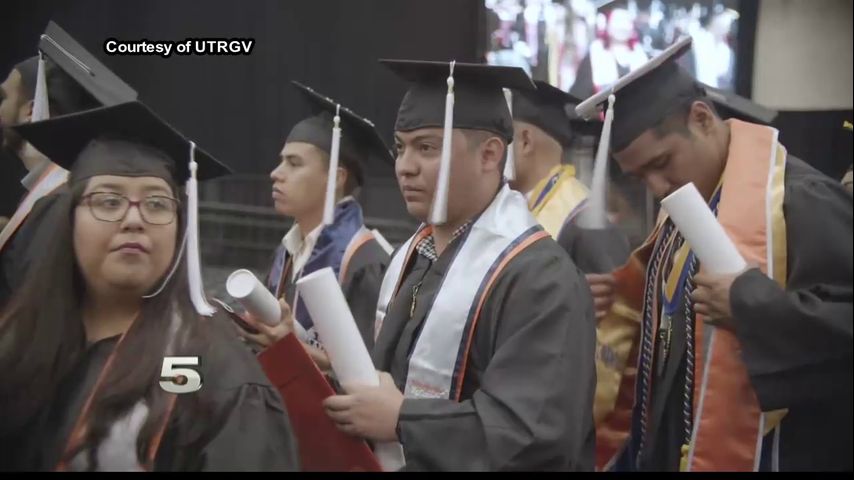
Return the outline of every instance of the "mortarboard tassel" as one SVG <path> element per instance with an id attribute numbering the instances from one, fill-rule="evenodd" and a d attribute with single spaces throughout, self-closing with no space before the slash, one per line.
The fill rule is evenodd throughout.
<path id="1" fill-rule="evenodd" d="M 201 270 L 198 223 L 198 189 L 196 173 L 198 166 L 194 159 L 195 149 L 195 143 L 190 141 L 190 176 L 186 186 L 186 192 L 188 200 L 187 211 L 187 256 L 188 276 L 191 300 L 199 314 L 205 316 L 212 316 L 216 311 L 207 301 L 204 291 Z"/>
<path id="2" fill-rule="evenodd" d="M 31 121 L 34 122 L 45 120 L 50 118 L 49 104 L 49 100 L 46 81 L 46 67 L 43 53 L 40 50 L 37 71 L 37 77 Z"/>
<path id="3" fill-rule="evenodd" d="M 450 73 L 447 79 L 448 91 L 446 98 L 443 137 L 441 157 L 436 190 L 429 222 L 434 225 L 443 225 L 447 220 L 447 209 L 449 186 L 453 123 L 454 93 L 454 81 L 453 74 L 455 61 L 450 62 Z"/>
<path id="4" fill-rule="evenodd" d="M 603 229 L 607 227 L 606 206 L 609 150 L 610 146 L 611 128 L 613 122 L 615 97 L 613 91 L 608 97 L 608 106 L 606 111 L 600 139 L 595 158 L 591 183 L 591 189 L 588 199 L 588 205 L 581 213 L 578 220 L 581 227 L 588 229 Z"/>
<path id="5" fill-rule="evenodd" d="M 332 141 L 330 151 L 330 156 L 325 200 L 323 218 L 323 225 L 331 225 L 334 221 L 334 215 L 336 203 L 335 198 L 337 187 L 337 174 L 339 162 L 340 142 L 341 137 L 340 118 L 340 104 L 336 106 L 336 113 L 333 122 Z"/>
<path id="6" fill-rule="evenodd" d="M 514 155 L 514 151 L 511 143 L 507 147 L 506 161 L 504 171 L 504 176 L 507 181 L 514 181 L 516 178 L 516 173 Z M 507 88 L 503 88 L 504 94 L 512 120 L 513 106 L 512 91 Z"/>
<path id="7" fill-rule="evenodd" d="M 50 119 L 49 104 L 49 99 L 46 81 L 46 67 L 43 53 L 39 50 L 39 57 L 37 70 L 36 83 L 31 118 L 31 122 L 35 122 Z M 27 142 L 24 146 L 24 156 L 29 157 L 35 157 L 41 154 Z"/>

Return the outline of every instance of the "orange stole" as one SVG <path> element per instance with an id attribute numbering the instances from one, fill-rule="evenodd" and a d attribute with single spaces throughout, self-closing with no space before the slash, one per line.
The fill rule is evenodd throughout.
<path id="1" fill-rule="evenodd" d="M 695 471 L 724 470 L 753 471 L 758 464 L 762 436 L 776 426 L 782 417 L 780 413 L 762 415 L 745 367 L 740 358 L 740 347 L 734 334 L 721 329 L 709 330 L 699 316 L 696 320 L 695 339 L 694 431 L 686 468 Z M 758 265 L 762 271 L 784 286 L 786 277 L 786 256 L 785 223 L 783 215 L 784 179 L 786 152 L 777 142 L 777 131 L 772 128 L 729 119 L 731 134 L 728 160 L 724 173 L 718 220 L 748 263 Z M 639 339 L 637 334 L 635 345 L 625 370 L 614 411 L 597 428 L 597 469 L 607 469 L 621 451 L 629 437 L 637 376 Z M 617 282 L 618 300 L 640 309 L 643 304 L 645 271 L 664 220 L 660 218 L 657 226 L 643 246 L 633 253 L 628 263 L 614 274 Z M 709 334 L 715 335 L 710 350 L 710 360 L 704 357 L 703 346 Z M 707 362 L 709 375 L 704 377 Z"/>
<path id="2" fill-rule="evenodd" d="M 735 334 L 723 329 L 708 329 L 698 315 L 695 330 L 695 351 L 694 430 L 687 468 L 693 471 L 725 470 L 734 471 L 751 471 L 756 469 L 761 451 L 761 441 L 767 427 L 740 353 L 741 349 Z M 731 138 L 727 165 L 724 172 L 718 220 L 747 262 L 758 266 L 763 271 L 784 286 L 786 276 L 785 253 L 785 226 L 783 222 L 783 186 L 786 152 L 777 142 L 777 131 L 771 128 L 730 119 Z M 709 351 L 709 358 L 704 357 L 703 347 L 706 335 L 714 335 Z"/>

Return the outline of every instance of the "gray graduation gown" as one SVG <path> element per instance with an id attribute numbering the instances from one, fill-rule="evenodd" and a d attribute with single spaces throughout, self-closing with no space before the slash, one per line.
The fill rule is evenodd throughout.
<path id="1" fill-rule="evenodd" d="M 594 360 L 595 328 L 591 296 L 583 276 L 554 241 L 547 238 L 537 242 L 510 261 L 497 280 L 484 306 L 475 333 L 463 383 L 460 402 L 442 399 L 405 399 L 400 413 L 399 432 L 409 470 L 447 471 L 452 470 L 592 470 L 595 441 L 592 414 L 595 374 Z M 460 243 L 457 238 L 434 264 L 417 253 L 411 267 L 406 269 L 399 294 L 392 300 L 374 349 L 374 361 L 379 370 L 390 372 L 398 388 L 403 391 L 406 382 L 408 362 L 428 312 Z M 419 284 L 413 317 L 409 316 L 413 288 Z"/>

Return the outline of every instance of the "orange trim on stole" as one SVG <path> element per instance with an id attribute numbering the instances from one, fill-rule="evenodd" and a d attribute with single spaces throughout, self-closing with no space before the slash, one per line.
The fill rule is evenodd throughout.
<path id="1" fill-rule="evenodd" d="M 695 352 L 694 414 L 695 430 L 693 461 L 688 468 L 693 471 L 753 471 L 760 432 L 761 411 L 746 368 L 741 359 L 741 347 L 734 332 L 716 328 L 707 381 L 703 392 L 703 368 L 706 362 L 702 347 L 708 332 L 699 314 L 696 321 Z M 763 272 L 767 272 L 767 238 L 768 178 L 777 157 L 773 130 L 767 127 L 730 119 L 731 137 L 728 162 L 724 171 L 718 220 L 748 264 L 758 264 Z M 704 398 L 703 410 L 697 415 L 701 391 Z"/>
<path id="2" fill-rule="evenodd" d="M 483 305 L 488 297 L 494 283 L 507 264 L 521 252 L 532 244 L 544 238 L 550 237 L 549 233 L 542 230 L 533 234 L 521 242 L 508 253 L 495 270 L 488 281 L 481 295 L 471 323 L 462 362 L 457 381 L 456 390 L 456 396 L 455 400 L 459 402 L 461 397 L 462 387 L 465 376 L 469 354 L 475 331 Z"/>
<path id="3" fill-rule="evenodd" d="M 367 231 L 362 233 L 360 237 L 354 240 L 345 252 L 339 272 L 339 284 L 343 285 L 349 266 L 351 260 L 357 251 L 368 242 L 374 239 L 373 233 Z"/>

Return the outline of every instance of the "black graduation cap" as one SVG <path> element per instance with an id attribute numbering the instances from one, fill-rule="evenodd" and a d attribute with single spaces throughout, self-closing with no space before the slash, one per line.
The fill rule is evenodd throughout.
<path id="1" fill-rule="evenodd" d="M 133 101 L 20 125 L 13 127 L 22 137 L 57 164 L 70 171 L 68 180 L 70 184 L 99 175 L 110 175 L 130 177 L 149 176 L 158 177 L 179 185 L 186 185 L 187 207 L 186 244 L 182 244 L 179 256 L 186 254 L 190 297 L 199 315 L 211 316 L 216 311 L 207 301 L 204 292 L 199 251 L 197 179 L 209 179 L 230 173 L 230 169 L 216 160 L 168 124 L 142 103 Z M 161 285 L 152 296 L 159 294 L 175 272 L 174 266 Z"/>
<path id="2" fill-rule="evenodd" d="M 336 113 L 340 116 L 340 125 L 342 130 L 340 152 L 345 163 L 354 159 L 361 164 L 353 166 L 361 185 L 361 168 L 367 164 L 371 158 L 379 159 L 387 166 L 394 164 L 394 157 L 389 147 L 382 138 L 373 122 L 363 117 L 332 99 L 297 81 L 291 82 L 309 103 L 314 115 L 299 122 L 292 129 L 287 138 L 286 142 L 305 142 L 316 146 L 327 153 L 331 151 L 333 120 Z"/>
<path id="3" fill-rule="evenodd" d="M 571 143 L 574 133 L 592 134 L 597 133 L 601 126 L 601 122 L 597 119 L 586 121 L 577 115 L 574 110 L 575 106 L 582 102 L 578 98 L 544 81 L 535 81 L 536 91 L 514 91 L 512 96 L 513 102 L 512 113 L 514 119 L 522 121 L 535 125 L 547 133 L 565 147 Z"/>
<path id="4" fill-rule="evenodd" d="M 286 143 L 301 142 L 312 144 L 330 155 L 329 172 L 336 171 L 340 161 L 356 179 L 359 186 L 364 183 L 363 168 L 369 163 L 371 158 L 378 158 L 385 167 L 393 166 L 394 160 L 391 151 L 380 135 L 371 121 L 362 117 L 328 97 L 301 83 L 292 80 L 292 83 L 307 100 L 314 112 L 313 116 L 303 120 L 295 125 L 286 139 Z M 330 175 L 327 184 L 323 223 L 329 225 L 334 221 L 335 187 L 334 177 Z M 337 152 L 334 147 L 336 134 L 339 142 Z"/>
<path id="5" fill-rule="evenodd" d="M 500 137 L 509 145 L 513 138 L 513 125 L 509 102 L 504 93 L 508 90 L 532 90 L 536 88 L 529 76 L 521 68 L 467 63 L 400 60 L 380 60 L 380 62 L 411 84 L 400 105 L 395 126 L 396 131 L 407 132 L 425 128 L 442 128 L 444 131 L 439 173 L 429 221 L 435 225 L 444 224 L 447 218 L 447 206 L 450 172 L 450 129 L 470 129 L 492 132 Z M 505 176 L 512 178 L 513 164 L 511 151 L 508 151 L 508 160 L 505 166 Z"/>
<path id="6" fill-rule="evenodd" d="M 691 37 L 685 37 L 639 68 L 620 78 L 610 87 L 591 96 L 576 107 L 577 114 L 584 118 L 592 118 L 598 114 L 598 107 L 609 102 L 609 96 L 614 95 L 613 122 L 609 129 L 610 133 L 610 145 L 613 151 L 621 151 L 645 131 L 660 123 L 672 110 L 675 105 L 692 98 L 702 98 L 706 95 L 700 84 L 675 61 L 690 49 Z"/>
<path id="7" fill-rule="evenodd" d="M 48 97 L 61 110 L 52 114 L 66 114 L 95 107 L 99 104 L 104 105 L 112 105 L 134 100 L 138 97 L 137 92 L 111 71 L 59 26 L 51 21 L 40 38 L 38 49 L 47 62 L 42 63 L 39 56 L 32 57 L 20 63 L 15 67 L 21 74 L 23 86 L 38 104 L 45 104 Z M 37 98 L 38 84 L 42 75 L 45 79 L 45 87 L 44 98 Z M 36 115 L 35 121 L 43 119 Z"/>
<path id="8" fill-rule="evenodd" d="M 99 175 L 136 176 L 159 176 L 182 186 L 190 177 L 189 167 L 191 148 L 198 166 L 197 178 L 201 180 L 213 178 L 230 173 L 230 169 L 193 143 L 138 100 L 110 106 L 97 108 L 36 122 L 22 124 L 12 127 L 27 141 L 58 165 L 70 171 L 69 183 Z"/>
<path id="9" fill-rule="evenodd" d="M 707 98 L 713 102 L 718 112 L 723 119 L 734 118 L 748 122 L 771 125 L 777 116 L 778 112 L 753 102 L 748 99 L 727 91 L 711 87 L 706 85 L 702 85 L 705 91 Z"/>
<path id="10" fill-rule="evenodd" d="M 510 144 L 513 136 L 512 119 L 502 88 L 524 91 L 533 91 L 536 87 L 528 75 L 521 68 L 513 67 L 453 62 L 454 98 L 453 128 L 489 131 L 496 134 Z M 401 103 L 394 130 L 406 132 L 424 128 L 443 128 L 445 97 L 448 91 L 447 80 L 452 62 L 443 62 L 381 59 L 381 63 L 412 84 Z"/>

